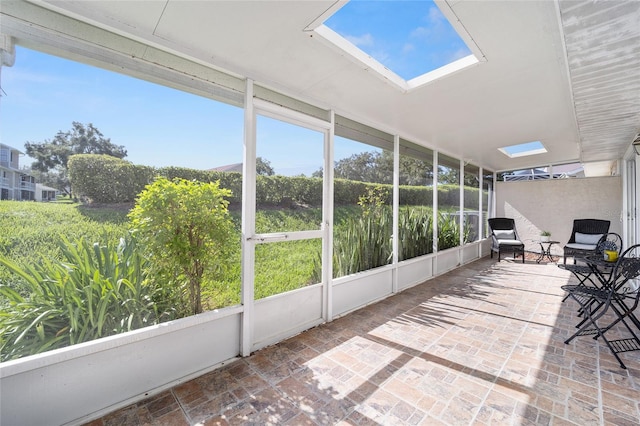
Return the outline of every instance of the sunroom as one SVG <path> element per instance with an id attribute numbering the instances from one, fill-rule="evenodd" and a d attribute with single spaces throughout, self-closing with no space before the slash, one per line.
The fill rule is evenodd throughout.
<path id="1" fill-rule="evenodd" d="M 640 138 L 640 4 L 634 1 L 594 2 L 529 1 L 525 2 L 435 0 L 432 4 L 458 34 L 469 52 L 451 63 L 415 77 L 403 78 L 353 45 L 325 23 L 349 3 L 341 1 L 218 1 L 77 2 L 6 0 L 0 7 L 2 71 L 21 61 L 15 47 L 30 49 L 136 78 L 230 106 L 240 118 L 242 176 L 238 207 L 241 231 L 238 302 L 189 317 L 6 362 L 0 365 L 0 424 L 80 424 L 159 393 L 315 327 L 329 322 L 490 256 L 487 217 L 514 217 L 529 251 L 538 251 L 539 231 L 548 230 L 563 244 L 569 239 L 573 218 L 610 219 L 612 231 L 620 234 L 627 247 L 640 242 L 640 225 L 637 220 L 638 165 Z M 354 154 L 387 161 L 385 176 L 351 178 L 372 188 L 364 202 L 373 210 L 378 202 L 390 207 L 378 261 L 355 269 L 338 269 L 335 251 L 356 252 L 354 246 L 343 246 L 336 233 L 343 201 L 354 194 L 338 162 Z M 265 227 L 259 220 L 273 189 L 257 172 L 258 159 L 270 157 L 292 132 L 299 138 L 288 146 L 292 167 L 312 167 L 317 184 L 314 188 L 317 222 L 303 229 Z M 285 292 L 266 291 L 271 254 L 301 252 L 313 246 L 314 279 Z M 401 214 L 418 203 L 432 214 L 430 230 L 413 231 Z M 426 240 L 421 251 L 405 252 L 405 237 L 415 243 L 417 232 Z M 296 260 L 281 254 L 275 264 L 294 270 Z M 214 142 L 197 156 L 213 156 L 218 147 Z M 530 169 L 531 180 L 509 179 Z M 417 163 L 417 170 L 402 166 Z"/>

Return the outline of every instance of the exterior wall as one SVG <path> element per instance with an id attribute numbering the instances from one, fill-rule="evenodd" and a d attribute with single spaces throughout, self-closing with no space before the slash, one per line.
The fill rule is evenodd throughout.
<path id="1" fill-rule="evenodd" d="M 540 248 L 537 243 L 541 229 L 552 232 L 551 240 L 559 241 L 559 245 L 553 245 L 552 250 L 553 254 L 562 254 L 562 248 L 570 237 L 574 219 L 584 218 L 605 219 L 611 221 L 610 231 L 622 235 L 621 213 L 623 193 L 621 176 L 602 177 L 571 179 L 560 179 L 513 182 L 498 182 L 496 192 L 496 217 L 514 217 L 520 238 L 525 241 L 525 249 L 538 252 Z"/>
<path id="2" fill-rule="evenodd" d="M 3 195 L 2 199 L 13 200 L 21 200 L 21 192 L 22 188 L 21 179 L 21 174 L 17 172 L 10 168 L 0 167 L 0 179 L 1 177 L 0 186 L 1 188 L 6 190 L 7 194 L 6 199 Z"/>
<path id="3" fill-rule="evenodd" d="M 58 190 L 38 183 L 35 183 L 35 200 L 40 202 L 55 201 Z"/>
<path id="4" fill-rule="evenodd" d="M 18 169 L 19 167 L 19 156 L 20 152 L 14 148 L 8 146 L 0 143 L 0 166 L 7 168 Z"/>
<path id="5" fill-rule="evenodd" d="M 0 199 L 15 200 L 35 200 L 35 179 L 31 176 L 19 171 L 19 157 L 21 152 L 16 149 L 0 143 L 0 187 L 3 191 Z"/>

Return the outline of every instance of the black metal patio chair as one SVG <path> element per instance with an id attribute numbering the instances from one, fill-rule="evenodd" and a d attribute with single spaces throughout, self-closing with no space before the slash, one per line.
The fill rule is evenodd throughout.
<path id="1" fill-rule="evenodd" d="M 571 298 L 577 301 L 584 316 L 583 320 L 577 325 L 578 329 L 575 334 L 565 340 L 566 345 L 578 336 L 592 335 L 594 339 L 602 338 L 617 360 L 622 368 L 627 369 L 618 354 L 624 352 L 640 350 L 640 339 L 637 334 L 640 330 L 640 320 L 633 314 L 640 302 L 640 288 L 635 284 L 640 277 L 640 243 L 625 250 L 614 264 L 610 273 L 598 275 L 595 269 L 593 274 L 599 281 L 597 286 L 574 285 L 563 286 L 564 290 L 568 291 Z M 617 324 L 623 324 L 630 337 L 611 340 L 605 335 Z M 607 267 L 603 260 L 594 257 L 586 259 L 593 268 L 599 268 Z"/>
<path id="2" fill-rule="evenodd" d="M 603 260 L 605 250 L 614 251 L 616 252 L 616 258 L 619 257 L 622 250 L 623 245 L 621 236 L 616 233 L 607 233 L 602 236 L 599 241 L 593 254 L 595 256 L 603 256 Z M 584 286 L 586 285 L 595 286 L 595 282 L 592 280 L 591 276 L 594 272 L 591 266 L 583 262 L 583 263 L 566 264 L 566 263 L 557 265 L 562 269 L 572 272 L 579 282 L 578 286 Z M 564 297 L 563 302 L 569 297 L 569 293 Z M 612 269 L 608 271 L 612 273 Z M 604 273 L 601 270 L 600 273 Z"/>

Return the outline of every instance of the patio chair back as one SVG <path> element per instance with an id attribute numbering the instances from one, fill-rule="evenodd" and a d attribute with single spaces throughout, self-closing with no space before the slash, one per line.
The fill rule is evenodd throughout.
<path id="1" fill-rule="evenodd" d="M 605 234 L 609 232 L 610 224 L 610 220 L 594 219 L 574 219 L 573 225 L 572 232 L 568 243 L 576 243 L 576 233 L 589 234 Z"/>
<path id="2" fill-rule="evenodd" d="M 594 253 L 596 249 L 600 239 L 596 237 L 596 241 L 585 241 L 585 236 L 603 236 L 609 232 L 610 224 L 610 220 L 594 219 L 574 219 L 572 232 L 569 240 L 564 248 L 564 263 L 566 263 L 566 259 L 570 256 L 574 257 L 574 264 L 576 256 L 582 256 Z M 576 240 L 576 234 L 580 234 L 581 239 Z"/>
<path id="3" fill-rule="evenodd" d="M 640 244 L 627 248 L 620 257 L 621 260 L 617 262 L 613 274 L 614 278 L 613 283 L 616 279 L 624 281 L 624 285 L 631 280 L 639 279 L 640 275 Z M 633 292 L 637 290 L 637 287 L 630 287 L 628 286 L 626 290 L 629 292 Z"/>
<path id="4" fill-rule="evenodd" d="M 616 233 L 610 232 L 603 235 L 597 245 L 596 252 L 597 255 L 601 255 L 606 251 L 616 251 L 618 258 L 622 252 L 623 245 L 621 236 Z"/>

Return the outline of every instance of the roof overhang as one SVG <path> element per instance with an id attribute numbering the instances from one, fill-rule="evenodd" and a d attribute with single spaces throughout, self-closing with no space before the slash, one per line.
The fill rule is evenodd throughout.
<path id="1" fill-rule="evenodd" d="M 233 103 L 242 102 L 243 79 L 250 78 L 261 85 L 411 141 L 496 171 L 580 161 L 609 161 L 621 158 L 640 128 L 640 10 L 640 1 L 592 2 L 528 1 L 524 2 L 452 0 L 441 2 L 483 56 L 475 64 L 465 63 L 456 72 L 441 76 L 431 75 L 426 82 L 414 82 L 399 90 L 394 82 L 389 83 L 365 63 L 321 40 L 313 31 L 340 3 L 331 1 L 125 1 L 40 1 L 2 0 L 0 28 L 18 44 L 154 81 Z M 507 158 L 497 148 L 533 140 L 541 140 L 548 152 L 531 157 Z M 229 88 L 216 93 L 208 84 Z"/>

